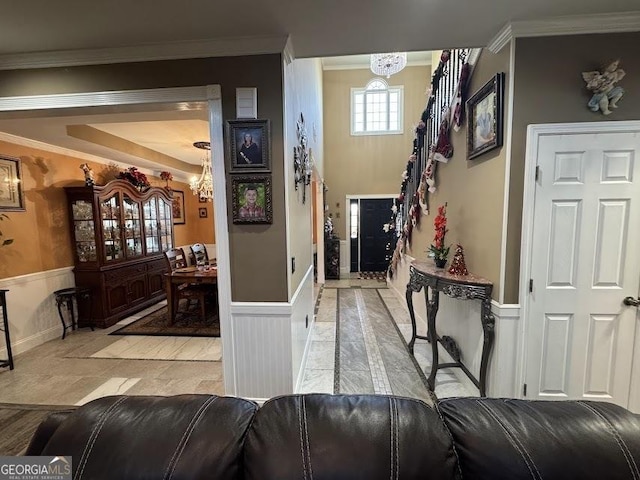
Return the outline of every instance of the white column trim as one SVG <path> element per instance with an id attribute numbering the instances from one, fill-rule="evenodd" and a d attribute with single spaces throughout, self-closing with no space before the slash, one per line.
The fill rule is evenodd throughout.
<path id="1" fill-rule="evenodd" d="M 201 101 L 221 98 L 221 89 L 219 85 L 167 88 L 144 89 L 116 91 L 74 93 L 22 96 L 0 97 L 0 112 L 57 109 L 105 106 L 135 105 L 161 103 L 181 103 L 193 101 Z"/>
<path id="2" fill-rule="evenodd" d="M 510 50 L 509 69 L 507 87 L 508 95 L 505 139 L 506 137 L 505 150 L 505 165 L 504 184 L 502 225 L 500 263 L 500 290 L 498 293 L 498 299 L 500 303 L 504 302 L 504 297 L 506 276 L 507 243 L 508 229 L 509 205 L 510 183 L 511 170 L 512 142 L 514 99 L 515 82 L 514 78 L 515 66 L 515 41 L 511 41 Z"/>

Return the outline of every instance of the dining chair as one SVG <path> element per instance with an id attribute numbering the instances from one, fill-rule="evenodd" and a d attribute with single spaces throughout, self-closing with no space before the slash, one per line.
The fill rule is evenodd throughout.
<path id="1" fill-rule="evenodd" d="M 202 264 L 210 264 L 207 250 L 204 244 L 200 243 L 194 243 L 190 248 L 194 266 L 195 265 Z"/>
<path id="2" fill-rule="evenodd" d="M 194 300 L 199 304 L 202 321 L 206 322 L 205 300 L 210 290 L 204 285 L 184 283 L 176 288 L 177 296 L 174 300 L 178 306 L 181 299 L 187 299 L 187 310 L 189 309 L 191 301 Z M 187 267 L 186 257 L 182 248 L 176 248 L 165 251 L 165 255 L 170 271 L 173 272 L 178 269 Z"/>

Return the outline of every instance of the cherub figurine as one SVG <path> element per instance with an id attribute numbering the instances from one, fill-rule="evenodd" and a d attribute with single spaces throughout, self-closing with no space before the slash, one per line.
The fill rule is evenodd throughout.
<path id="1" fill-rule="evenodd" d="M 85 178 L 85 185 L 88 186 L 94 186 L 95 184 L 94 175 L 92 170 L 87 163 L 85 163 L 80 165 L 80 168 L 83 170 Z"/>
<path id="2" fill-rule="evenodd" d="M 588 103 L 588 107 L 596 113 L 599 109 L 605 116 L 611 113 L 611 108 L 617 108 L 617 103 L 626 91 L 621 87 L 613 85 L 625 77 L 625 71 L 618 68 L 620 60 L 616 60 L 606 67 L 602 74 L 598 71 L 582 72 L 582 76 L 586 84 L 587 89 L 594 93 L 591 99 Z"/>

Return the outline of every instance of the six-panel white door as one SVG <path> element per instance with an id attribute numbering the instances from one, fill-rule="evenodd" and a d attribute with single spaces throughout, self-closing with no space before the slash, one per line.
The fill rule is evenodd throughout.
<path id="1" fill-rule="evenodd" d="M 586 399 L 608 401 L 627 407 L 638 397 L 639 382 L 631 383 L 635 335 L 640 335 L 638 308 L 623 305 L 624 296 L 638 297 L 640 285 L 640 132 L 618 133 L 543 135 L 539 137 L 537 164 L 539 169 L 536 183 L 531 272 L 533 290 L 529 295 L 526 374 L 527 398 L 542 399 Z"/>

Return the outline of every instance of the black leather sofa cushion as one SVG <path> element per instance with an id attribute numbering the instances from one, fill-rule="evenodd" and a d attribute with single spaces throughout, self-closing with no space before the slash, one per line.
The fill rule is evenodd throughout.
<path id="1" fill-rule="evenodd" d="M 437 407 L 453 438 L 463 477 L 467 479 L 515 480 L 519 479 L 640 480 L 640 417 L 616 405 L 598 402 L 563 402 L 468 398 L 439 401 Z"/>
<path id="2" fill-rule="evenodd" d="M 268 401 L 260 408 L 249 431 L 245 445 L 245 478 L 249 480 L 328 480 L 351 479 L 374 480 L 419 479 L 457 479 L 457 468 L 451 440 L 436 412 L 421 401 L 407 398 L 366 395 L 334 395 L 312 394 L 280 397 Z"/>
<path id="3" fill-rule="evenodd" d="M 88 479 L 190 479 L 237 479 L 242 472 L 241 465 L 243 442 L 248 427 L 258 407 L 254 402 L 236 398 L 205 395 L 180 395 L 171 397 L 110 396 L 98 399 L 69 414 L 55 430 L 40 454 L 73 456 L 73 480 Z"/>

